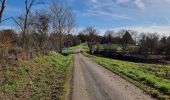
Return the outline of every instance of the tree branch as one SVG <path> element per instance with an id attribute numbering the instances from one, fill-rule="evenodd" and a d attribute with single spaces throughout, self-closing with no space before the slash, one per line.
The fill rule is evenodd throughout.
<path id="1" fill-rule="evenodd" d="M 4 1 L 1 1 L 1 5 L 0 14 L 0 24 L 2 21 L 2 16 L 5 8 L 6 2 L 6 0 L 2 0 Z"/>

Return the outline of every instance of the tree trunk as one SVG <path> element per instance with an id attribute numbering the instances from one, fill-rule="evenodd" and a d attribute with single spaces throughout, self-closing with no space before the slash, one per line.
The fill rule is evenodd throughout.
<path id="1" fill-rule="evenodd" d="M 62 36 L 60 34 L 60 42 L 59 46 L 60 44 L 59 49 L 59 53 L 62 53 Z"/>

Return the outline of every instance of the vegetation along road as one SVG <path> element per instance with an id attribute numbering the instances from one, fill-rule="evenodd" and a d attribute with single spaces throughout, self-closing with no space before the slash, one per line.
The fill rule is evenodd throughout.
<path id="1" fill-rule="evenodd" d="M 135 86 L 123 79 L 119 76 L 113 73 L 99 65 L 92 61 L 88 58 L 79 53 L 78 53 L 74 55 L 74 62 L 73 81 L 73 87 L 72 100 L 153 100 L 151 97 L 146 94 L 141 90 Z"/>

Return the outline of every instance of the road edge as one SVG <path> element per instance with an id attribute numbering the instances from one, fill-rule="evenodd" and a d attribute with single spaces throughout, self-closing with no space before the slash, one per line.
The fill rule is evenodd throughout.
<path id="1" fill-rule="evenodd" d="M 74 74 L 73 76 L 74 70 L 74 55 L 71 57 L 73 57 L 72 64 L 70 66 L 71 68 L 69 77 L 68 82 L 68 87 L 64 96 L 64 100 L 72 100 L 72 96 L 73 86 L 73 78 Z"/>

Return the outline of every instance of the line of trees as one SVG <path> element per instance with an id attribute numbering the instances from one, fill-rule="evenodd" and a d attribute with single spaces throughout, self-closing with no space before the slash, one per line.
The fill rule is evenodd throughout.
<path id="1" fill-rule="evenodd" d="M 0 31 L 0 52 L 1 50 L 0 57 L 2 58 L 6 58 L 10 55 L 14 56 L 16 60 L 19 58 L 25 59 L 29 59 L 33 57 L 34 55 L 47 54 L 51 51 L 54 50 L 54 51 L 62 53 L 62 48 L 67 47 L 78 44 L 79 40 L 77 36 L 71 34 L 76 31 L 75 30 L 75 22 L 74 15 L 70 6 L 68 6 L 62 3 L 56 2 L 56 1 L 49 4 L 47 4 L 43 2 L 38 2 L 35 0 L 25 0 L 25 9 L 24 13 L 16 18 L 12 17 L 8 18 L 8 20 L 11 19 L 16 24 L 17 30 L 9 29 L 5 29 Z M 3 12 L 6 6 L 6 0 L 1 0 L 0 19 L 2 21 Z M 49 6 L 47 10 L 47 8 L 43 8 L 38 10 L 33 10 L 33 6 L 43 5 L 47 6 Z"/>
<path id="2" fill-rule="evenodd" d="M 139 33 L 135 31 L 131 30 L 121 30 L 117 32 L 111 31 L 110 30 L 106 31 L 104 35 L 102 36 L 99 35 L 99 31 L 98 31 L 93 27 L 88 27 L 81 31 L 80 31 L 78 36 L 82 42 L 87 42 L 90 52 L 90 53 L 94 53 L 97 50 L 101 49 L 105 49 L 105 51 L 120 52 L 123 54 L 133 54 L 150 55 L 169 55 L 170 53 L 170 36 L 160 36 L 159 34 L 155 33 Z M 102 47 L 98 46 L 98 44 L 107 45 Z M 99 47 L 101 48 L 98 48 Z"/>

